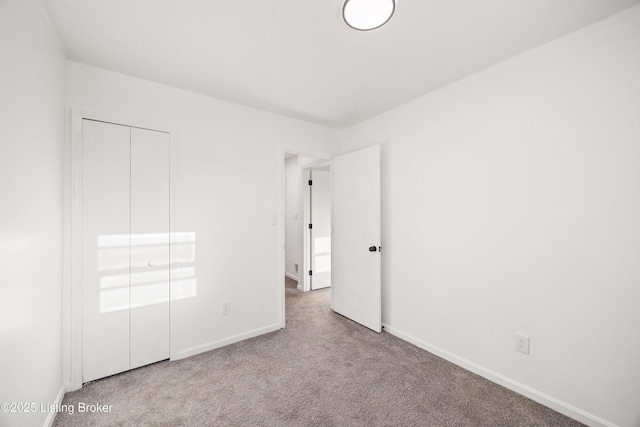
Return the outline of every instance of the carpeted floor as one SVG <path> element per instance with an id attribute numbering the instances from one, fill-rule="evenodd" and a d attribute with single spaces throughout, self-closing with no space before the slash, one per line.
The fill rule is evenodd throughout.
<path id="1" fill-rule="evenodd" d="M 329 306 L 330 289 L 302 293 L 295 288 L 296 283 L 286 279 L 286 328 L 282 330 L 179 361 L 159 363 L 91 383 L 79 390 L 66 395 L 63 404 L 75 406 L 75 414 L 58 413 L 54 426 L 334 426 L 577 426 L 581 424 L 386 333 L 377 334 L 332 312 Z M 77 413 L 80 403 L 112 405 L 110 413 Z"/>

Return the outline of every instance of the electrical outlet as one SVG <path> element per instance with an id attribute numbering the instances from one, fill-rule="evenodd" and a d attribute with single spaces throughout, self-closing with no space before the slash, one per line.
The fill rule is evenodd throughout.
<path id="1" fill-rule="evenodd" d="M 530 337 L 519 333 L 516 333 L 515 344 L 515 350 L 517 351 L 528 355 L 530 352 Z"/>
<path id="2" fill-rule="evenodd" d="M 222 316 L 227 316 L 231 314 L 231 309 L 230 302 L 223 302 L 222 305 Z"/>

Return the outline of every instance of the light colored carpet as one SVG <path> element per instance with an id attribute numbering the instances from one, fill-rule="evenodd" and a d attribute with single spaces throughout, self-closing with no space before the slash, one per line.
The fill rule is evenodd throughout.
<path id="1" fill-rule="evenodd" d="M 282 330 L 179 361 L 159 363 L 94 382 L 65 396 L 63 404 L 77 406 L 79 402 L 113 405 L 109 414 L 58 413 L 54 426 L 366 426 L 577 426 L 581 424 L 386 333 L 377 334 L 331 311 L 329 307 L 330 289 L 303 293 L 295 289 L 295 282 L 288 280 L 286 287 L 286 328 Z"/>

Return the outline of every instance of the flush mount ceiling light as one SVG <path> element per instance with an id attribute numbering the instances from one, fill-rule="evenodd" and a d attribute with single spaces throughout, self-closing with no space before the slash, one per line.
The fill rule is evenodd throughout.
<path id="1" fill-rule="evenodd" d="M 342 9 L 342 13 L 345 23 L 354 29 L 362 31 L 372 30 L 380 27 L 387 23 L 393 15 L 395 8 L 395 0 L 345 0 Z"/>

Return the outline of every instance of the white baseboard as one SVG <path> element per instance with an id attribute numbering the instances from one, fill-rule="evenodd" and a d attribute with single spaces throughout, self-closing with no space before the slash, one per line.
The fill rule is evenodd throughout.
<path id="1" fill-rule="evenodd" d="M 392 335 L 397 337 L 429 352 L 491 381 L 527 397 L 539 403 L 565 415 L 592 427 L 617 427 L 616 425 L 587 412 L 568 404 L 534 389 L 458 356 L 398 330 L 389 325 L 383 324 L 384 330 Z"/>
<path id="2" fill-rule="evenodd" d="M 60 389 L 53 404 L 57 407 L 62 404 L 62 401 L 64 397 L 66 388 L 64 384 L 62 385 L 61 385 Z M 57 414 L 57 412 L 53 411 L 55 412 L 49 412 L 47 418 L 46 418 L 43 426 L 46 427 L 50 427 L 52 426 L 54 421 Z"/>
<path id="3" fill-rule="evenodd" d="M 291 279 L 296 281 L 297 283 L 298 281 L 298 276 L 294 275 L 290 273 L 285 273 L 285 276 Z"/>
<path id="4" fill-rule="evenodd" d="M 263 328 L 259 328 L 223 339 L 216 341 L 193 347 L 179 351 L 176 356 L 171 358 L 171 360 L 179 360 L 228 345 L 247 339 L 278 330 L 283 328 L 280 322 Z"/>

